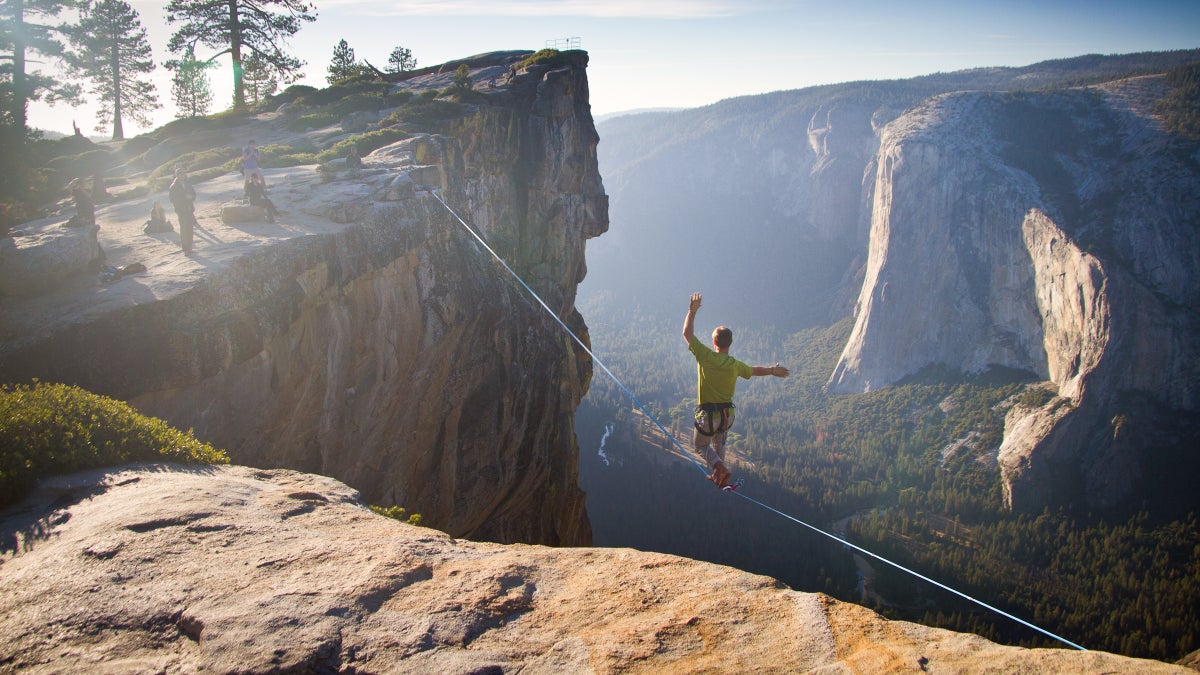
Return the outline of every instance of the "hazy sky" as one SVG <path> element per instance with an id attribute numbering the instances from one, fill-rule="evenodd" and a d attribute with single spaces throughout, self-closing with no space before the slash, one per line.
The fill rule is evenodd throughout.
<path id="1" fill-rule="evenodd" d="M 422 67 L 488 51 L 544 48 L 548 41 L 574 39 L 590 54 L 589 77 L 593 115 L 650 107 L 695 107 L 734 96 L 865 79 L 892 79 L 985 66 L 1022 66 L 1044 60 L 1094 53 L 1108 54 L 1200 48 L 1200 0 L 915 0 L 908 2 L 868 0 L 315 0 L 319 20 L 305 25 L 290 42 L 291 53 L 307 62 L 302 83 L 322 87 L 334 45 L 344 37 L 359 57 L 383 69 L 393 46 L 409 47 Z M 166 43 L 174 27 L 164 24 L 163 3 L 135 0 L 129 3 L 140 13 L 159 66 L 154 77 L 163 107 L 156 116 L 154 127 L 173 119 L 176 110 L 170 98 Z M 94 108 L 31 106 L 31 125 L 69 133 L 74 119 L 85 133 L 94 133 Z M 232 101 L 228 58 L 211 75 L 217 112 Z M 126 137 L 143 131 L 126 118 Z"/>

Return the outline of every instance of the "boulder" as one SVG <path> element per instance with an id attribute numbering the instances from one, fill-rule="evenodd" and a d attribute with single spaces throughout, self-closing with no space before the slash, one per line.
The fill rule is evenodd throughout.
<path id="1" fill-rule="evenodd" d="M 370 212 L 370 203 L 360 200 L 351 200 L 349 201 L 342 201 L 330 204 L 326 216 L 333 222 L 342 224 L 359 222 L 365 219 Z"/>
<path id="2" fill-rule="evenodd" d="M 29 234 L 9 239 L 15 245 L 0 247 L 0 295 L 32 295 L 54 289 L 77 275 L 97 271 L 103 256 L 97 237 L 99 227 L 95 225 L 71 228 L 51 224 L 40 227 L 22 227 Z"/>
<path id="3" fill-rule="evenodd" d="M 389 184 L 378 198 L 382 201 L 400 201 L 412 197 L 415 192 L 415 185 L 413 180 L 407 172 L 400 172 Z"/>
<path id="4" fill-rule="evenodd" d="M 264 222 L 268 218 L 264 208 L 247 203 L 238 201 L 222 203 L 220 215 L 222 221 L 228 224 L 241 223 Z"/>
<path id="5" fill-rule="evenodd" d="M 366 131 L 370 125 L 380 120 L 380 114 L 376 111 L 357 111 L 348 114 L 342 119 L 341 124 L 343 131 L 350 133 L 361 133 Z"/>

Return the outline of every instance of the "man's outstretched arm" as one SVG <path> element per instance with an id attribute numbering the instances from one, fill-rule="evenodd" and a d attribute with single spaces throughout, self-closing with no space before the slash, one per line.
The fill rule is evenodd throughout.
<path id="1" fill-rule="evenodd" d="M 771 366 L 752 366 L 753 376 L 762 376 L 773 375 L 777 377 L 786 377 L 790 375 L 789 369 L 778 364 Z"/>
<path id="2" fill-rule="evenodd" d="M 698 292 L 691 294 L 688 312 L 683 327 L 683 338 L 685 342 L 689 344 L 694 336 L 694 324 L 695 316 L 701 305 L 702 295 Z"/>

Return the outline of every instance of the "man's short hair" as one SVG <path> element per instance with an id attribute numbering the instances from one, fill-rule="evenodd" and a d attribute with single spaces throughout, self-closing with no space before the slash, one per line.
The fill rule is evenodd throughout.
<path id="1" fill-rule="evenodd" d="M 726 326 L 718 326 L 713 333 L 713 341 L 716 346 L 723 349 L 731 346 L 733 338 L 732 330 Z"/>

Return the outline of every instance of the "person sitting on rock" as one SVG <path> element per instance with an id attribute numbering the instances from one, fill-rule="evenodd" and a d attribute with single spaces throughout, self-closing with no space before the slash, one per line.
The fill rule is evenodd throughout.
<path id="1" fill-rule="evenodd" d="M 166 217 L 165 212 L 159 201 L 155 200 L 152 206 L 149 220 L 145 222 L 144 232 L 148 234 L 157 233 L 169 232 L 173 231 L 173 227 Z"/>
<path id="2" fill-rule="evenodd" d="M 77 178 L 66 185 L 67 193 L 72 197 L 76 210 L 76 215 L 69 219 L 66 224 L 67 227 L 83 227 L 95 224 L 95 204 L 85 181 Z"/>
<path id="3" fill-rule="evenodd" d="M 350 169 L 358 169 L 362 167 L 362 162 L 356 145 L 351 145 L 347 156 L 345 159 L 345 166 Z"/>
<path id="4" fill-rule="evenodd" d="M 251 175 L 244 185 L 244 190 L 247 201 L 252 205 L 263 208 L 266 212 L 268 222 L 274 223 L 277 215 L 278 211 L 272 201 L 267 197 L 265 181 L 259 176 Z"/>

